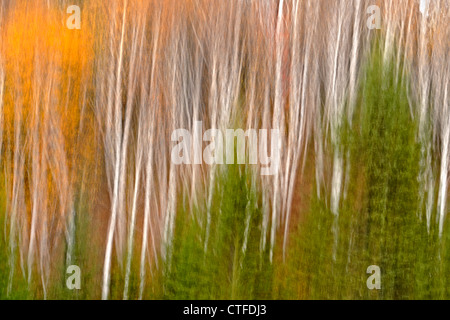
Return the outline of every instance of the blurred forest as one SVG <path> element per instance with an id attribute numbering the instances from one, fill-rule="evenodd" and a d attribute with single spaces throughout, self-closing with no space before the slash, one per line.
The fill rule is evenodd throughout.
<path id="1" fill-rule="evenodd" d="M 421 4 L 419 0 L 248 0 L 32 0 L 1 0 L 0 13 L 0 299 L 450 299 L 450 189 L 450 48 L 450 1 L 436 0 Z M 260 175 L 261 165 L 248 164 L 176 165 L 171 160 L 171 132 L 182 127 L 193 134 L 195 121 L 203 122 L 203 129 L 280 129 L 281 137 L 279 171 L 273 176 Z M 66 269 L 73 264 L 81 269 L 81 290 L 68 290 Z M 366 282 L 371 264 L 381 268 L 381 290 L 368 290 Z M 67 28 L 70 5 L 80 6 L 81 29 Z M 381 29 L 367 27 L 373 13 L 366 10 L 373 4 L 380 8 Z"/>

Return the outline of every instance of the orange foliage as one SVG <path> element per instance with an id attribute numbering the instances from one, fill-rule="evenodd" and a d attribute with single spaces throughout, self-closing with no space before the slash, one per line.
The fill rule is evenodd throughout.
<path id="1" fill-rule="evenodd" d="M 6 155 L 3 159 L 6 168 L 10 168 L 10 185 L 14 179 L 15 154 L 20 154 L 24 162 L 23 168 L 15 173 L 25 180 L 25 207 L 19 209 L 18 215 L 27 223 L 31 225 L 33 208 L 37 207 L 39 211 L 38 224 L 43 226 L 49 221 L 55 222 L 48 231 L 50 240 L 63 232 L 65 222 L 64 217 L 70 210 L 74 185 L 82 176 L 79 171 L 95 153 L 93 142 L 92 122 L 94 119 L 90 112 L 88 105 L 93 62 L 93 37 L 88 24 L 83 25 L 83 30 L 70 30 L 65 25 L 67 14 L 55 8 L 49 8 L 38 1 L 24 1 L 17 1 L 3 22 L 1 52 L 3 58 L 6 77 L 4 99 L 4 138 Z M 32 192 L 39 192 L 39 201 L 33 201 Z M 32 181 L 38 184 L 38 191 Z"/>

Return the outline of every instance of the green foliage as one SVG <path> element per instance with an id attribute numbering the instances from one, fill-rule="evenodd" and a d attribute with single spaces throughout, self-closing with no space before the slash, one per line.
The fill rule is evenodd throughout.
<path id="1" fill-rule="evenodd" d="M 59 276 L 55 281 L 51 281 L 51 285 L 47 299 L 63 299 L 72 300 L 99 299 L 99 288 L 100 284 L 97 275 L 101 274 L 102 266 L 100 263 L 102 257 L 100 251 L 94 246 L 92 246 L 92 235 L 95 234 L 94 227 L 88 213 L 90 209 L 81 197 L 77 202 L 74 219 L 74 245 L 71 260 L 64 259 L 60 263 L 58 267 L 60 271 Z M 67 268 L 71 265 L 75 265 L 79 267 L 81 272 L 81 277 L 80 289 L 69 290 L 66 284 L 67 278 L 72 275 L 67 273 Z M 68 248 L 66 243 L 66 249 L 63 256 L 67 259 Z"/>
<path id="2" fill-rule="evenodd" d="M 448 297 L 448 251 L 444 245 L 448 240 L 439 240 L 434 224 L 428 229 L 420 204 L 419 164 L 420 156 L 420 145 L 416 140 L 417 124 L 412 115 L 407 96 L 407 80 L 396 76 L 394 63 L 384 61 L 380 50 L 375 45 L 361 88 L 357 114 L 352 124 L 343 125 L 343 148 L 349 153 L 350 169 L 347 190 L 337 218 L 328 210 L 325 199 L 313 198 L 310 213 L 306 222 L 300 226 L 294 245 L 289 255 L 289 272 L 292 284 L 285 289 L 292 295 L 298 298 L 323 299 L 438 299 Z M 381 290 L 369 290 L 365 284 L 369 275 L 365 272 L 370 265 L 378 265 L 381 269 Z"/>
<path id="3" fill-rule="evenodd" d="M 18 257 L 17 249 L 12 258 L 12 256 L 9 244 L 9 225 L 6 220 L 6 192 L 4 183 L 0 183 L 0 224 L 1 228 L 0 235 L 0 300 L 10 299 L 11 300 L 24 300 L 33 298 L 33 292 L 28 285 L 23 276 L 18 261 L 19 255 Z M 15 264 L 15 272 L 11 274 L 11 263 L 13 260 Z M 4 175 L 0 175 L 0 181 L 4 181 Z M 13 280 L 10 284 L 11 275 Z"/>
<path id="4" fill-rule="evenodd" d="M 174 241 L 171 250 L 171 258 L 167 261 L 164 279 L 164 298 L 173 299 L 265 299 L 271 297 L 272 268 L 268 259 L 268 250 L 261 250 L 262 230 L 262 213 L 259 193 L 252 181 L 252 176 L 240 165 L 228 165 L 225 171 L 217 175 L 215 187 L 210 209 L 195 209 L 193 215 L 183 210 L 178 211 Z"/>

